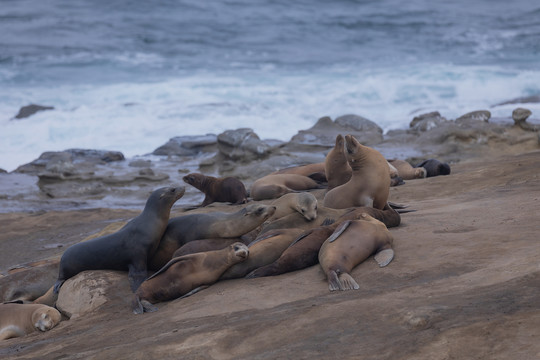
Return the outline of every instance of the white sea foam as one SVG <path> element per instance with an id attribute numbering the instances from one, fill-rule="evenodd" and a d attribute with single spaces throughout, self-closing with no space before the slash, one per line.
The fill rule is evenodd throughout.
<path id="1" fill-rule="evenodd" d="M 489 109 L 493 116 L 508 117 L 517 105 L 490 106 L 512 98 L 540 93 L 540 71 L 516 71 L 497 67 L 436 65 L 405 66 L 373 70 L 341 65 L 337 67 L 302 73 L 281 72 L 272 66 L 258 72 L 244 71 L 223 74 L 204 72 L 154 82 L 99 85 L 65 85 L 53 88 L 44 88 L 36 84 L 0 89 L 1 132 L 0 167 L 10 171 L 22 164 L 35 160 L 43 151 L 58 151 L 70 148 L 108 149 L 122 151 L 127 157 L 149 153 L 173 136 L 219 133 L 225 130 L 246 127 L 252 128 L 262 138 L 273 138 L 287 141 L 299 130 L 310 128 L 319 117 L 327 115 L 333 117 L 351 113 L 361 115 L 377 123 L 385 130 L 407 127 L 414 114 L 437 110 L 449 120 L 472 110 Z M 53 106 L 56 110 L 40 112 L 24 120 L 8 120 L 18 112 L 19 106 L 30 103 Z M 540 104 L 520 105 L 531 109 L 537 118 L 540 113 Z"/>

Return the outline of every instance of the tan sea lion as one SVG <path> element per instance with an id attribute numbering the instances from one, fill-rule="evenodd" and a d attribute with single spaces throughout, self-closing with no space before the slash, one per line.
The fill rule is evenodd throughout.
<path id="1" fill-rule="evenodd" d="M 220 278 L 220 280 L 239 278 L 243 277 L 253 270 L 262 266 L 264 266 L 275 261 L 282 253 L 294 240 L 298 235 L 302 233 L 302 229 L 282 229 L 270 232 L 256 238 L 257 239 L 248 245 L 250 255 L 247 261 L 234 265 L 227 270 Z"/>
<path id="2" fill-rule="evenodd" d="M 319 262 L 327 277 L 330 291 L 359 289 L 357 282 L 351 277 L 350 273 L 353 268 L 375 253 L 375 259 L 381 268 L 388 265 L 394 256 L 394 252 L 392 248 L 393 238 L 391 234 L 383 223 L 375 219 L 368 214 L 364 214 L 360 220 L 348 220 L 339 225 L 332 235 L 323 243 L 319 252 Z"/>
<path id="3" fill-rule="evenodd" d="M 407 161 L 395 159 L 389 159 L 388 161 L 390 165 L 394 167 L 398 171 L 398 176 L 405 180 L 410 180 L 424 178 L 426 177 L 426 169 L 422 167 L 415 168 L 410 164 Z"/>
<path id="4" fill-rule="evenodd" d="M 292 213 L 297 212 L 304 216 L 308 221 L 315 220 L 317 216 L 318 201 L 313 194 L 306 192 L 302 192 L 298 193 L 292 193 L 286 194 L 275 200 L 270 204 L 276 207 L 276 210 L 273 216 L 266 221 L 272 221 Z"/>
<path id="5" fill-rule="evenodd" d="M 325 173 L 325 166 L 324 162 L 320 162 L 322 163 L 317 163 L 291 167 L 278 170 L 271 173 L 270 175 L 277 174 L 294 174 L 301 175 L 309 177 L 318 182 L 325 182 L 327 181 Z"/>
<path id="6" fill-rule="evenodd" d="M 29 304 L 7 303 L 5 304 L 0 304 L 0 340 L 23 336 L 38 330 L 44 332 L 49 330 L 56 326 L 61 320 L 61 314 L 55 308 L 41 304 Z"/>
<path id="7" fill-rule="evenodd" d="M 330 150 L 325 159 L 325 172 L 328 184 L 328 191 L 349 181 L 352 175 L 352 170 L 348 162 L 345 153 L 344 138 L 340 133 L 336 138 L 335 146 Z"/>
<path id="8" fill-rule="evenodd" d="M 288 193 L 320 188 L 322 187 L 314 180 L 306 176 L 294 174 L 271 174 L 258 179 L 252 185 L 250 192 L 250 196 L 256 201 L 261 200 L 278 198 Z"/>
<path id="9" fill-rule="evenodd" d="M 347 159 L 353 171 L 351 179 L 346 183 L 335 188 L 326 193 L 323 202 L 324 206 L 338 209 L 359 206 L 371 206 L 378 209 L 383 209 L 387 202 L 389 194 L 390 182 L 389 166 L 386 160 L 381 153 L 376 150 L 361 144 L 351 135 L 345 135 L 346 147 L 346 153 Z"/>
<path id="10" fill-rule="evenodd" d="M 149 262 L 149 269 L 158 270 L 162 267 L 171 259 L 174 252 L 183 245 L 191 241 L 195 240 L 211 238 L 237 238 L 249 232 L 257 227 L 274 214 L 276 208 L 270 205 L 256 204 L 250 204 L 235 213 L 217 212 L 184 215 L 170 219 L 166 230 L 160 242 L 157 250 L 151 258 Z"/>
<path id="11" fill-rule="evenodd" d="M 143 282 L 135 294 L 135 298 L 133 304 L 133 312 L 139 314 L 145 311 L 150 312 L 158 309 L 151 304 L 175 299 L 183 296 L 202 286 L 208 286 L 217 281 L 223 272 L 233 265 L 246 260 L 248 257 L 249 251 L 247 245 L 240 243 L 234 243 L 226 248 L 219 250 L 197 253 L 174 258 L 167 263 L 164 267 Z"/>
<path id="12" fill-rule="evenodd" d="M 205 197 L 201 206 L 205 206 L 214 202 L 228 202 L 234 204 L 242 204 L 247 202 L 247 192 L 243 183 L 239 180 L 237 178 L 231 177 L 218 178 L 197 173 L 191 173 L 183 177 L 184 182 L 188 183 L 204 193 Z"/>
<path id="13" fill-rule="evenodd" d="M 128 271 L 128 277 L 132 291 L 135 291 L 147 276 L 147 259 L 154 254 L 167 226 L 172 205 L 185 193 L 185 187 L 165 187 L 154 191 L 148 199 L 142 213 L 130 221 L 121 229 L 115 233 L 76 244 L 68 248 L 63 254 L 60 261 L 58 278 L 53 288 L 53 292 L 49 291 L 41 297 L 35 300 L 36 303 L 46 303 L 50 305 L 54 300 L 52 296 L 57 294 L 64 281 L 86 270 L 113 270 Z"/>
<path id="14" fill-rule="evenodd" d="M 249 244 L 245 242 L 239 237 L 234 238 L 220 238 L 206 239 L 194 240 L 187 243 L 183 245 L 174 252 L 172 257 L 175 258 L 177 257 L 194 253 L 218 250 L 225 248 L 237 242 L 241 242 L 247 245 Z"/>

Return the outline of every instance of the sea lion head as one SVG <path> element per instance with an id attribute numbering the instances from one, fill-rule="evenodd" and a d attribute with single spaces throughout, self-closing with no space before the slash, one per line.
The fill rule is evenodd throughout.
<path id="1" fill-rule="evenodd" d="M 249 254 L 249 250 L 247 246 L 241 242 L 237 242 L 232 244 L 231 243 L 230 247 L 233 251 L 234 256 L 236 261 L 234 262 L 238 262 L 243 261 L 247 259 Z"/>
<path id="2" fill-rule="evenodd" d="M 345 144 L 346 154 L 347 160 L 352 168 L 352 164 L 359 162 L 361 162 L 365 152 L 361 151 L 363 146 L 360 143 L 354 136 L 350 135 L 345 135 Z"/>
<path id="3" fill-rule="evenodd" d="M 427 172 L 425 168 L 421 167 L 414 169 L 414 177 L 417 178 L 426 178 L 427 174 Z"/>
<path id="4" fill-rule="evenodd" d="M 183 177 L 183 181 L 186 183 L 195 187 L 198 189 L 200 189 L 204 175 L 203 175 L 199 173 L 191 173 Z"/>
<path id="5" fill-rule="evenodd" d="M 244 208 L 245 212 L 244 211 L 244 216 L 252 216 L 259 217 L 264 221 L 273 216 L 276 210 L 276 206 L 271 205 L 255 204 L 252 204 L 248 205 Z"/>
<path id="6" fill-rule="evenodd" d="M 59 311 L 52 307 L 47 306 L 43 306 L 33 312 L 32 317 L 32 323 L 36 329 L 44 332 L 50 330 L 60 322 L 61 318 Z"/>
<path id="7" fill-rule="evenodd" d="M 317 210 L 318 204 L 317 200 L 313 194 L 307 192 L 303 192 L 298 194 L 296 210 L 304 216 L 308 221 L 312 221 L 316 219 L 317 215 Z"/>

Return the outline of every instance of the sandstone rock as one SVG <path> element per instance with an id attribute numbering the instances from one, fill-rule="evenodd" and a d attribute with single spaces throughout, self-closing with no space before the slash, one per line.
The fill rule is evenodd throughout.
<path id="1" fill-rule="evenodd" d="M 491 113 L 489 111 L 485 110 L 480 110 L 478 111 L 474 111 L 463 115 L 456 119 L 456 123 L 465 123 L 478 121 L 483 122 L 488 122 L 491 117 Z"/>
<path id="2" fill-rule="evenodd" d="M 516 125 L 520 127 L 524 130 L 531 131 L 539 131 L 540 127 L 530 124 L 525 120 L 533 113 L 529 110 L 524 108 L 516 108 L 512 113 L 512 117 Z"/>
<path id="3" fill-rule="evenodd" d="M 153 155 L 169 156 L 173 155 L 178 156 L 191 156 L 203 152 L 208 152 L 215 151 L 215 146 L 217 143 L 217 137 L 213 133 L 200 136 L 185 136 L 173 137 L 165 144 L 159 147 L 152 152 Z"/>
<path id="4" fill-rule="evenodd" d="M 234 130 L 228 130 L 218 135 L 217 140 L 219 152 L 227 158 L 236 161 L 249 161 L 262 158 L 269 154 L 271 147 L 263 141 L 254 133 L 252 129 L 245 128 Z"/>
<path id="5" fill-rule="evenodd" d="M 51 106 L 45 106 L 33 104 L 29 104 L 31 105 L 24 106 L 22 107 L 14 118 L 15 119 L 21 119 L 29 117 L 34 114 L 40 111 L 48 110 L 52 110 L 55 108 Z"/>
<path id="6" fill-rule="evenodd" d="M 420 131 L 422 132 L 430 130 L 438 126 L 442 123 L 447 121 L 447 119 L 441 116 L 438 111 L 428 113 L 424 114 L 414 117 L 409 126 L 412 130 L 416 131 Z"/>

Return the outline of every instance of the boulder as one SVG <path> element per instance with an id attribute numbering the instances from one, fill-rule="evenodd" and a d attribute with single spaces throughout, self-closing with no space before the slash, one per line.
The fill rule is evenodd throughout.
<path id="1" fill-rule="evenodd" d="M 442 123 L 447 121 L 447 119 L 441 116 L 437 110 L 433 112 L 427 113 L 414 117 L 409 126 L 411 130 L 419 132 L 423 132 L 428 131 L 438 126 Z"/>
<path id="2" fill-rule="evenodd" d="M 218 135 L 217 139 L 218 149 L 221 154 L 230 160 L 244 162 L 251 161 L 257 159 L 263 158 L 269 154 L 272 148 L 272 147 L 263 141 L 249 128 L 243 128 L 239 129 L 226 131 Z"/>
<path id="3" fill-rule="evenodd" d="M 166 156 L 191 156 L 196 155 L 202 152 L 210 152 L 215 151 L 215 146 L 217 143 L 217 137 L 213 133 L 200 136 L 185 136 L 173 137 L 165 144 L 159 147 L 152 152 L 153 155 Z"/>
<path id="4" fill-rule="evenodd" d="M 461 116 L 455 120 L 457 124 L 461 123 L 480 122 L 488 122 L 491 117 L 491 113 L 489 111 L 485 110 L 478 110 L 480 111 L 476 111 L 470 112 Z"/>

